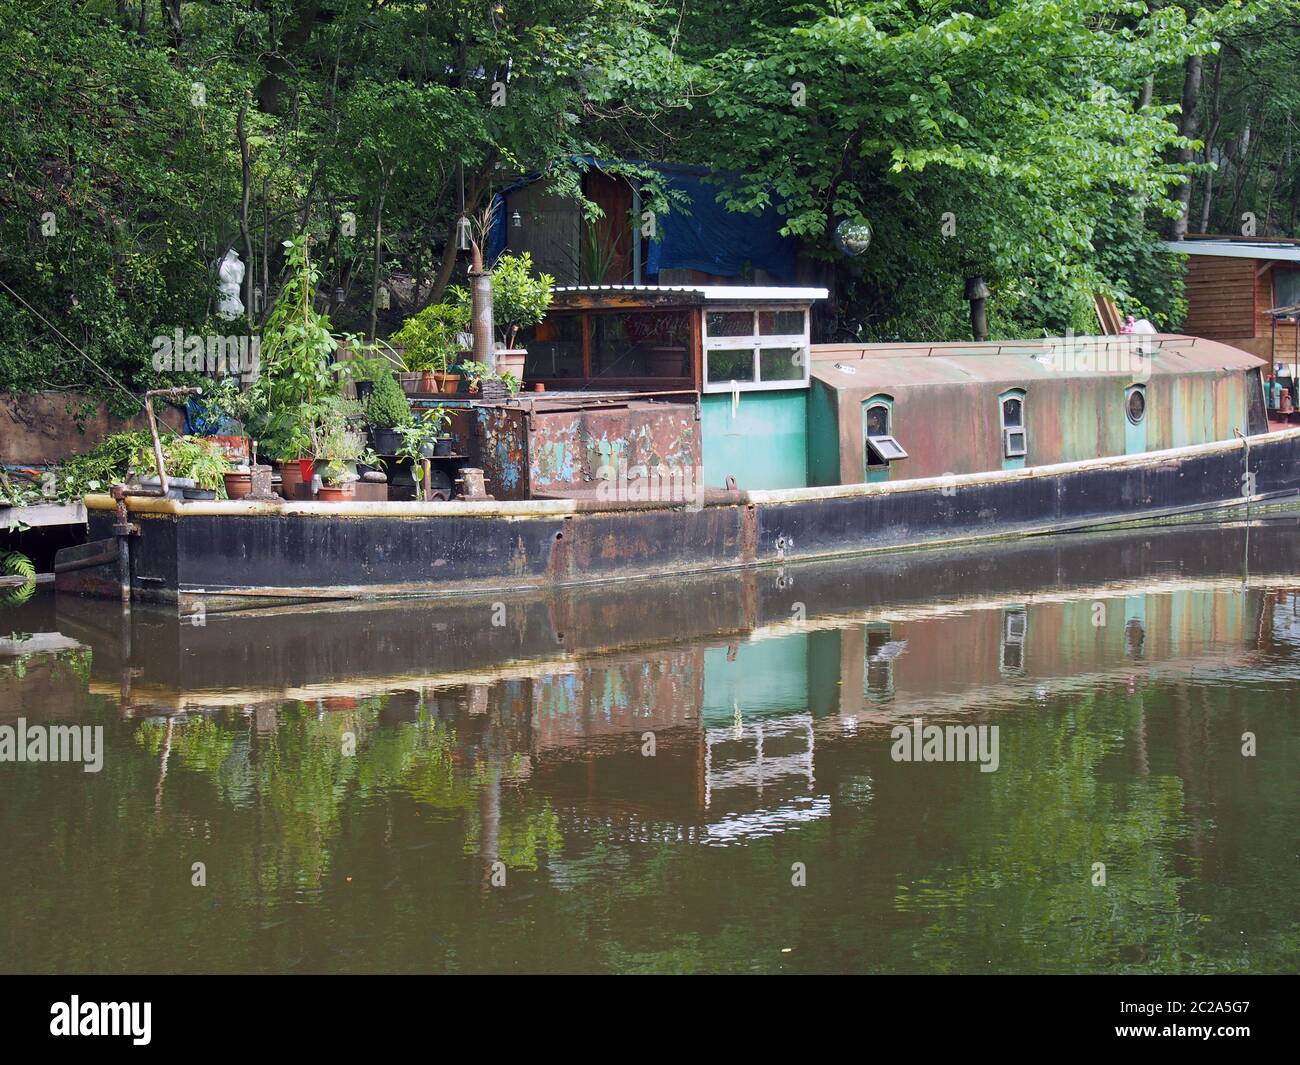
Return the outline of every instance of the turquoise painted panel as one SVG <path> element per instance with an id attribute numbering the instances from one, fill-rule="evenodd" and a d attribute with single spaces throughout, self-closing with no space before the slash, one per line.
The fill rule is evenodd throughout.
<path id="1" fill-rule="evenodd" d="M 1128 409 L 1131 395 L 1136 392 L 1141 392 L 1145 400 L 1148 398 L 1146 388 L 1137 384 L 1125 390 L 1124 400 L 1125 406 L 1125 444 L 1126 454 L 1137 454 L 1147 452 L 1147 425 L 1149 418 L 1149 413 L 1143 416 L 1140 422 L 1135 424 L 1128 415 Z"/>
<path id="2" fill-rule="evenodd" d="M 736 644 L 734 660 L 730 660 L 728 647 L 707 648 L 704 653 L 703 720 L 707 727 L 718 727 L 732 723 L 737 708 L 745 721 L 755 717 L 806 710 L 809 706 L 808 683 L 809 639 L 805 632 Z"/>
<path id="3" fill-rule="evenodd" d="M 841 483 L 841 469 L 839 443 L 838 396 L 826 383 L 813 379 L 809 392 L 808 459 L 808 485 L 813 486 L 837 485 Z"/>
<path id="4" fill-rule="evenodd" d="M 702 440 L 705 485 L 712 488 L 725 488 L 727 475 L 735 475 L 738 488 L 749 489 L 807 487 L 808 390 L 800 389 L 791 391 L 741 392 L 734 413 L 731 393 L 706 394 L 701 397 Z"/>

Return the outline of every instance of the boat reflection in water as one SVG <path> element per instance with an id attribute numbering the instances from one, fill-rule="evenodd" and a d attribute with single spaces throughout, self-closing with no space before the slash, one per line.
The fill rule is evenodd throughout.
<path id="1" fill-rule="evenodd" d="M 712 578 L 523 594 L 516 598 L 290 608 L 190 619 L 63 597 L 38 599 L 1 617 L 0 718 L 106 724 L 106 771 L 86 779 L 48 767 L 7 765 L 3 845 L 30 858 L 0 873 L 0 928 L 11 968 L 608 970 L 1146 971 L 1283 968 L 1296 952 L 1293 780 L 1300 756 L 1294 685 L 1300 674 L 1300 537 L 1289 523 L 1089 536 L 737 573 Z M 924 724 L 997 726 L 997 768 L 893 760 L 894 729 Z M 69 935 L 44 939 L 20 919 L 32 886 Z M 191 886 L 193 862 L 204 862 L 206 887 Z M 1247 732 L 1262 749 L 1243 757 Z"/>

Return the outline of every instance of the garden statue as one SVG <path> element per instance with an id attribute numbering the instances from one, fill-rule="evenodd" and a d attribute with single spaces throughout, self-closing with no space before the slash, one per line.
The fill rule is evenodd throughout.
<path id="1" fill-rule="evenodd" d="M 243 315 L 245 309 L 240 297 L 240 293 L 245 273 L 245 267 L 237 253 L 230 248 L 218 266 L 219 286 L 218 284 L 219 300 L 216 314 L 221 318 L 231 320 L 238 318 Z"/>

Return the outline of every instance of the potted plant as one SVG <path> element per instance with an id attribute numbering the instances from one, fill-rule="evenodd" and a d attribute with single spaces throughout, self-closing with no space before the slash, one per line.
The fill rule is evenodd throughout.
<path id="1" fill-rule="evenodd" d="M 365 412 L 369 426 L 371 447 L 378 455 L 394 455 L 403 442 L 397 428 L 411 421 L 410 406 L 405 394 L 390 371 L 384 370 L 373 376 L 373 387 L 365 405 Z"/>
<path id="2" fill-rule="evenodd" d="M 331 502 L 343 501 L 352 495 L 354 485 L 358 478 L 355 469 L 356 462 L 373 463 L 378 459 L 367 446 L 363 433 L 351 425 L 344 411 L 340 408 L 325 421 L 318 432 L 315 444 L 315 452 L 322 484 L 317 496 L 320 501 Z"/>
<path id="3" fill-rule="evenodd" d="M 179 488 L 186 499 L 215 499 L 224 493 L 224 474 L 228 468 L 223 446 L 213 438 L 194 436 L 170 436 L 162 439 L 163 461 L 173 488 Z M 130 456 L 129 467 L 142 476 L 142 483 L 156 482 L 156 461 L 151 440 L 141 441 Z"/>
<path id="4" fill-rule="evenodd" d="M 462 347 L 461 336 L 469 327 L 469 306 L 455 301 L 429 305 L 406 320 L 392 338 L 393 343 L 402 347 L 404 364 L 408 373 L 421 375 L 410 391 L 455 393 L 459 385 L 459 377 L 447 369 Z"/>
<path id="5" fill-rule="evenodd" d="M 333 402 L 341 398 L 340 372 L 348 372 L 346 365 L 334 361 L 339 342 L 331 330 L 328 316 L 315 310 L 315 290 L 320 271 L 310 259 L 306 236 L 285 242 L 288 276 L 263 329 L 261 347 L 262 371 L 249 390 L 248 406 L 259 412 L 253 432 L 281 462 L 282 483 L 287 497 L 294 498 L 298 483 L 311 480 L 314 465 L 313 444 Z"/>
<path id="6" fill-rule="evenodd" d="M 508 396 L 516 395 L 520 388 L 520 382 L 514 373 L 499 368 L 494 372 L 483 362 L 468 360 L 460 364 L 459 369 L 469 383 L 471 391 L 477 390 L 482 399 L 492 401 L 504 400 Z"/>
<path id="7" fill-rule="evenodd" d="M 416 472 L 426 460 L 449 449 L 450 438 L 445 435 L 444 430 L 451 417 L 443 406 L 436 406 L 425 411 L 398 430 L 404 440 L 395 457 L 411 462 L 418 493 L 422 478 Z"/>
<path id="8" fill-rule="evenodd" d="M 493 267 L 491 278 L 494 327 L 498 335 L 495 357 L 498 373 L 511 375 L 517 382 L 522 381 L 527 350 L 514 347 L 521 330 L 536 325 L 542 321 L 551 302 L 554 277 L 544 273 L 534 274 L 531 256 L 526 252 L 519 255 L 502 255 Z M 464 319 L 467 327 L 470 319 L 470 298 L 467 290 L 458 287 L 454 292 L 454 304 L 464 309 Z"/>

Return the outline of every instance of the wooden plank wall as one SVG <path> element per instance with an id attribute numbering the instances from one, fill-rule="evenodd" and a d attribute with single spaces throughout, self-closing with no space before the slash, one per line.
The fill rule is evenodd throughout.
<path id="1" fill-rule="evenodd" d="M 1274 293 L 1273 280 L 1277 272 L 1295 272 L 1297 268 L 1288 263 L 1275 262 L 1257 275 L 1255 299 L 1256 307 L 1256 319 L 1255 336 L 1259 339 L 1260 347 L 1255 353 L 1267 358 L 1272 362 L 1281 361 L 1292 362 L 1296 357 L 1296 325 L 1279 322 L 1277 326 L 1275 350 L 1272 342 L 1273 332 L 1272 322 L 1266 311 L 1284 301 Z M 1258 266 L 1267 265 L 1261 261 Z"/>
<path id="2" fill-rule="evenodd" d="M 1258 336 L 1258 313 L 1272 304 L 1257 307 L 1257 283 L 1256 272 L 1261 263 L 1255 259 L 1245 258 L 1191 255 L 1187 258 L 1186 291 L 1188 310 L 1183 327 L 1184 333 L 1218 340 L 1233 341 Z M 1265 329 L 1262 335 L 1267 337 L 1269 331 Z"/>

